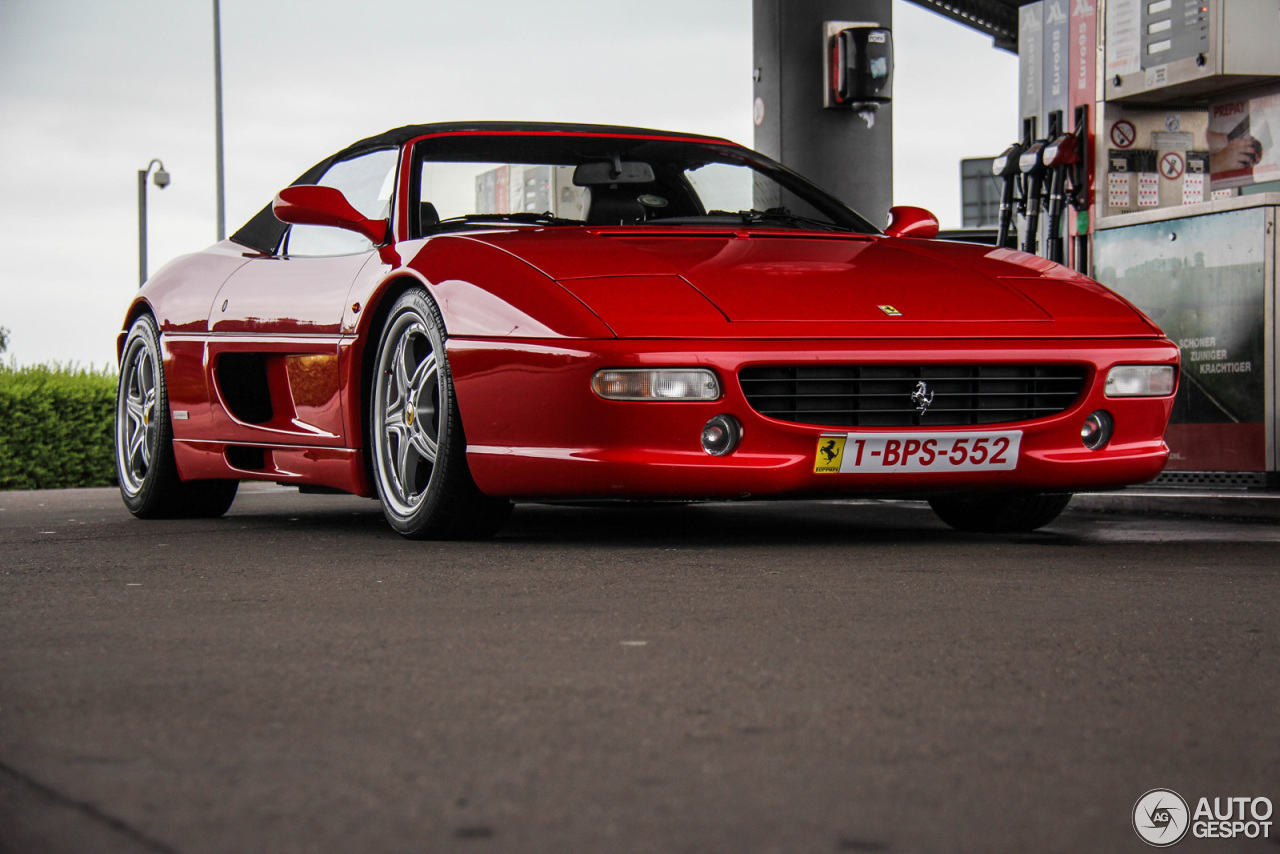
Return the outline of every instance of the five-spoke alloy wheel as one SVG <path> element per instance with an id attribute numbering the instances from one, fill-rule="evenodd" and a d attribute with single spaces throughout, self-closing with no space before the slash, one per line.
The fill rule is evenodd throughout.
<path id="1" fill-rule="evenodd" d="M 122 351 L 115 420 L 115 447 L 119 487 L 125 504 L 134 515 L 142 518 L 217 517 L 225 513 L 233 501 L 238 487 L 237 480 L 182 481 L 179 477 L 173 455 L 171 422 L 157 325 L 150 314 L 142 314 L 131 326 Z"/>
<path id="2" fill-rule="evenodd" d="M 465 458 L 465 443 L 446 355 L 444 325 L 437 308 L 424 291 L 416 289 L 406 292 L 394 303 L 385 322 L 376 353 L 369 422 L 374 481 L 387 520 L 400 534 L 413 538 L 454 538 L 492 535 L 510 513 L 510 502 L 483 496 L 472 479 Z"/>
<path id="3" fill-rule="evenodd" d="M 129 335 L 121 363 L 116 424 L 117 465 L 121 490 L 126 496 L 139 494 L 145 485 L 158 444 L 160 421 L 156 416 L 160 384 L 159 373 L 153 336 L 146 334 L 151 331 L 143 321 L 139 321 Z"/>

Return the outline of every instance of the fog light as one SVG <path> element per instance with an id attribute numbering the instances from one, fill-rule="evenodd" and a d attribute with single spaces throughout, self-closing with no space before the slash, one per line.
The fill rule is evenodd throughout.
<path id="1" fill-rule="evenodd" d="M 1098 410 L 1089 415 L 1084 422 L 1080 430 L 1081 439 L 1085 447 L 1091 450 L 1097 450 L 1105 446 L 1112 436 L 1114 427 L 1113 419 L 1107 411 Z"/>
<path id="2" fill-rule="evenodd" d="M 714 417 L 704 426 L 701 435 L 701 444 L 707 453 L 714 456 L 724 456 L 733 452 L 738 446 L 742 437 L 742 427 L 739 421 L 731 415 L 722 414 Z"/>
<path id="3" fill-rule="evenodd" d="M 597 371 L 592 378 L 592 389 L 601 397 L 612 400 L 643 401 L 676 401 L 685 400 L 706 401 L 719 399 L 721 392 L 717 376 L 709 369 L 609 369 Z"/>

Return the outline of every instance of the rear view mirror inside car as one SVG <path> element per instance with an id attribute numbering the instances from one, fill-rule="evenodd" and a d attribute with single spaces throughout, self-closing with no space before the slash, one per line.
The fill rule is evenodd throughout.
<path id="1" fill-rule="evenodd" d="M 615 160 L 611 162 L 597 162 L 580 164 L 574 170 L 573 183 L 578 186 L 591 186 L 624 183 L 649 183 L 655 180 L 653 168 L 648 162 L 630 162 Z"/>

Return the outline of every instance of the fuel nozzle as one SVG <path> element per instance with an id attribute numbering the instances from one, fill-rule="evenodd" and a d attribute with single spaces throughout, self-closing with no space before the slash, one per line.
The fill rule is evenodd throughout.
<path id="1" fill-rule="evenodd" d="M 1059 136 L 1045 147 L 1043 157 L 1044 164 L 1050 172 L 1046 245 L 1049 259 L 1058 263 L 1065 263 L 1065 243 L 1061 233 L 1067 198 L 1067 179 L 1080 159 L 1079 142 L 1075 134 L 1066 133 Z"/>
<path id="2" fill-rule="evenodd" d="M 1019 143 L 1014 143 L 992 161 L 992 174 L 996 177 L 1002 178 L 1015 177 L 1020 173 L 1019 159 L 1024 150 L 1024 146 Z"/>
<path id="3" fill-rule="evenodd" d="M 1043 161 L 1045 166 L 1051 168 L 1065 167 L 1076 164 L 1079 160 L 1079 149 L 1077 137 L 1072 133 L 1063 133 L 1044 147 Z"/>
<path id="4" fill-rule="evenodd" d="M 1018 164 L 1021 172 L 1032 177 L 1043 174 L 1045 168 L 1044 151 L 1048 144 L 1046 140 L 1037 140 L 1028 145 L 1020 155 L 1018 159 Z"/>
<path id="5" fill-rule="evenodd" d="M 1023 251 L 1036 255 L 1038 244 L 1038 233 L 1040 213 L 1044 205 L 1044 179 L 1047 169 L 1043 158 L 1047 140 L 1036 140 L 1027 146 L 1019 158 L 1019 169 L 1025 177 L 1026 189 L 1024 199 L 1027 217 L 1023 245 Z"/>
<path id="6" fill-rule="evenodd" d="M 1013 227 L 1014 219 L 1014 204 L 1015 190 L 1021 173 L 1019 159 L 1025 147 L 1020 143 L 1014 143 L 992 161 L 992 175 L 1001 180 L 1002 187 L 999 213 L 997 246 L 1005 248 L 1016 248 L 1016 234 Z"/>

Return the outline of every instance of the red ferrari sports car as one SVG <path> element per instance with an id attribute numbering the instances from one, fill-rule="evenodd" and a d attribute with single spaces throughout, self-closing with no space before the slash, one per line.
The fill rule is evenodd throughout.
<path id="1" fill-rule="evenodd" d="M 1013 250 L 936 240 L 937 220 L 919 208 L 896 207 L 884 232 L 790 170 L 726 140 L 669 132 L 605 126 L 477 123 L 406 126 L 363 140 L 311 168 L 228 240 L 170 263 L 147 282 L 129 308 L 119 338 L 120 376 L 115 433 L 121 495 L 136 516 L 220 515 L 230 507 L 240 480 L 258 479 L 378 498 L 391 527 L 409 538 L 482 536 L 498 530 L 514 501 L 548 499 L 727 499 L 872 495 L 926 498 L 945 522 L 966 530 L 1029 531 L 1055 518 L 1075 490 L 1116 487 L 1156 477 L 1169 453 L 1163 440 L 1178 377 L 1178 350 L 1148 318 L 1105 287 L 1064 267 Z"/>

